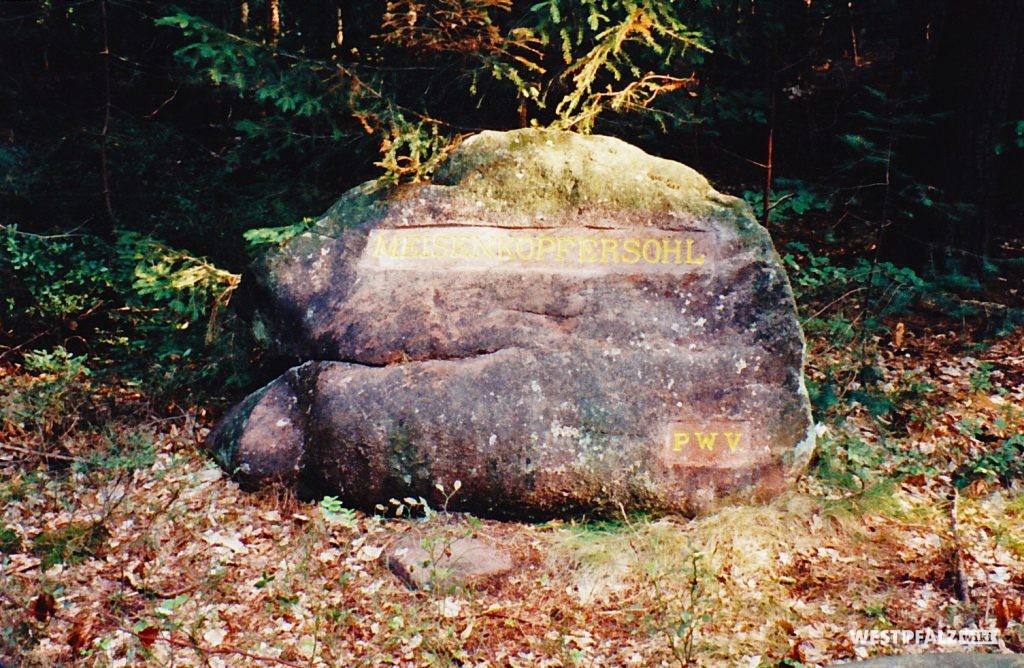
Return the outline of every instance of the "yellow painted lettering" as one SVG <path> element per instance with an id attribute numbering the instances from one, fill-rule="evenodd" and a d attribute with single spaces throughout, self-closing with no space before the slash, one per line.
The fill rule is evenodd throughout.
<path id="1" fill-rule="evenodd" d="M 661 251 L 661 246 L 657 240 L 650 239 L 644 242 L 642 252 L 644 261 L 649 264 L 656 264 L 660 261 Z"/>
<path id="2" fill-rule="evenodd" d="M 447 257 L 451 250 L 451 236 L 440 234 L 433 237 L 433 250 L 432 248 L 433 257 L 442 258 Z"/>
<path id="3" fill-rule="evenodd" d="M 684 445 L 689 444 L 689 434 L 686 432 L 675 432 L 673 440 L 673 451 L 679 452 L 683 449 Z"/>
<path id="4" fill-rule="evenodd" d="M 687 239 L 687 243 L 686 264 L 703 264 L 705 261 L 705 257 L 702 253 L 699 258 L 694 259 L 693 255 L 693 249 L 694 239 Z"/>
<path id="5" fill-rule="evenodd" d="M 599 246 L 597 240 L 589 238 L 580 239 L 579 258 L 580 263 L 593 263 L 600 262 L 598 252 Z"/>
<path id="6" fill-rule="evenodd" d="M 419 240 L 419 235 L 407 234 L 402 236 L 402 258 L 417 258 L 421 257 L 420 249 L 413 244 Z"/>
<path id="7" fill-rule="evenodd" d="M 540 236 L 538 240 L 537 255 L 537 261 L 543 261 L 546 252 L 555 250 L 556 243 L 555 238 L 547 236 Z"/>
<path id="8" fill-rule="evenodd" d="M 500 236 L 498 240 L 497 248 L 498 252 L 498 257 L 503 260 L 509 260 L 513 259 L 513 248 L 512 239 L 506 236 Z"/>
<path id="9" fill-rule="evenodd" d="M 373 252 L 373 256 L 378 258 L 382 256 L 391 257 L 396 257 L 398 254 L 398 237 L 393 235 L 391 236 L 390 243 L 385 242 L 386 233 L 378 236 L 376 245 Z"/>
<path id="10" fill-rule="evenodd" d="M 516 243 L 516 251 L 517 255 L 520 260 L 531 260 L 534 258 L 535 250 L 535 238 L 531 236 L 519 238 Z"/>
<path id="11" fill-rule="evenodd" d="M 736 432 L 724 432 L 723 435 L 726 438 L 730 451 L 734 451 L 737 449 L 742 433 Z"/>
<path id="12" fill-rule="evenodd" d="M 611 238 L 603 238 L 601 241 L 601 257 L 600 262 L 605 264 L 609 263 L 609 256 L 611 263 L 618 263 L 618 240 Z"/>
<path id="13" fill-rule="evenodd" d="M 680 239 L 668 240 L 670 239 L 662 239 L 662 263 L 669 263 L 669 256 L 674 254 L 675 258 L 674 264 L 680 264 L 683 260 L 681 247 L 682 243 Z M 670 245 L 674 242 L 674 247 Z"/>
<path id="14" fill-rule="evenodd" d="M 694 432 L 698 445 L 698 447 L 702 449 L 713 450 L 716 438 L 717 438 L 717 432 L 704 433 L 700 432 Z"/>
<path id="15" fill-rule="evenodd" d="M 625 239 L 623 246 L 624 253 L 622 259 L 623 262 L 630 264 L 636 264 L 640 259 L 640 240 L 636 238 Z M 625 255 L 629 253 L 629 257 Z"/>
<path id="16" fill-rule="evenodd" d="M 470 257 L 470 239 L 467 235 L 453 236 L 451 258 L 466 258 Z"/>
<path id="17" fill-rule="evenodd" d="M 557 241 L 557 248 L 556 261 L 560 262 L 564 262 L 564 257 L 571 245 L 576 245 L 576 239 L 569 237 L 559 237 Z"/>
<path id="18" fill-rule="evenodd" d="M 484 257 L 484 256 L 494 258 L 495 256 L 495 251 L 493 247 L 484 242 L 490 240 L 483 237 L 477 236 L 473 238 L 473 258 Z"/>

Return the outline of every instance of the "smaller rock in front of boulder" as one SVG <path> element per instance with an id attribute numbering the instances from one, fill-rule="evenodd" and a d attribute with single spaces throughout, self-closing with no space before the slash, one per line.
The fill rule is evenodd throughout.
<path id="1" fill-rule="evenodd" d="M 455 587 L 474 583 L 508 573 L 512 569 L 513 561 L 508 553 L 480 539 L 466 537 L 449 538 L 442 535 L 428 538 L 406 537 L 396 542 L 386 553 L 386 563 L 390 570 L 408 586 L 414 589 L 431 589 Z"/>

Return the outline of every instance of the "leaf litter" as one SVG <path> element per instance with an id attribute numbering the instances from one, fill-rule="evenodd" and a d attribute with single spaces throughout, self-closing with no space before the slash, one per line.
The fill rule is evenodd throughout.
<path id="1" fill-rule="evenodd" d="M 859 629 L 998 628 L 1001 644 L 986 651 L 1024 651 L 1024 489 L 1019 478 L 1000 479 L 998 447 L 1024 432 L 1024 345 L 1020 331 L 966 356 L 953 336 L 904 332 L 897 347 L 880 345 L 883 382 L 896 387 L 909 376 L 930 386 L 919 415 L 895 416 L 903 424 L 897 429 L 857 405 L 821 433 L 824 442 L 858 438 L 865 450 L 828 453 L 872 459 L 850 489 L 813 469 L 791 492 L 767 505 L 729 508 L 698 519 L 621 517 L 611 521 L 564 520 L 537 524 L 499 523 L 435 510 L 426 519 L 390 518 L 356 512 L 345 523 L 279 489 L 243 493 L 198 448 L 210 425 L 192 411 L 171 420 L 134 418 L 111 426 L 152 442 L 153 458 L 131 465 L 63 469 L 25 460 L 24 451 L 40 451 L 44 444 L 4 437 L 19 449 L 0 449 L 3 549 L 0 559 L 0 657 L 16 666 L 155 666 L 597 666 L 601 665 L 812 666 L 884 654 L 960 648 L 855 645 L 849 632 Z M 470 585 L 411 591 L 383 564 L 386 547 L 405 534 L 440 544 L 461 536 L 485 536 L 515 555 L 512 574 Z M 68 527 L 96 527 L 84 540 Z M 77 455 L 89 444 L 69 443 L 64 451 Z"/>

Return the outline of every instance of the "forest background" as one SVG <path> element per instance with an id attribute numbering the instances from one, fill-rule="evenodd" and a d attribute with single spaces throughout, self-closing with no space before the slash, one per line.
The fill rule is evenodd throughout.
<path id="1" fill-rule="evenodd" d="M 864 492 L 878 479 L 946 478 L 959 490 L 975 485 L 1013 488 L 1024 476 L 1022 415 L 993 407 L 989 419 L 946 424 L 959 444 L 939 453 L 907 455 L 908 434 L 938 424 L 936 380 L 893 358 L 968 360 L 934 367 L 960 370 L 965 393 L 1008 391 L 1024 371 L 1013 345 L 1024 321 L 1024 3 L 1020 0 L 621 0 L 399 0 L 394 2 L 263 0 L 155 2 L 142 0 L 10 0 L 0 3 L 0 457 L 9 480 L 0 486 L 5 504 L 79 476 L 121 476 L 159 461 L 160 448 L 138 434 L 138 425 L 191 424 L 197 435 L 232 402 L 294 363 L 271 354 L 251 329 L 248 266 L 253 256 L 303 230 L 346 189 L 373 178 L 386 188 L 423 180 L 461 139 L 477 131 L 537 125 L 612 135 L 703 172 L 718 189 L 747 199 L 783 254 L 810 341 L 809 386 L 817 420 L 841 435 L 823 438 L 813 473 L 826 489 Z M 29 528 L 0 525 L 0 552 L 26 552 L 51 565 L 96 554 L 109 535 L 109 515 L 98 521 Z M 38 643 L 50 613 L 42 593 L 9 589 L 5 606 L 37 605 L 35 621 L 2 626 L 5 648 Z M 946 587 L 964 599 L 955 558 Z M 843 428 L 854 417 L 868 424 L 855 439 Z M 61 532 L 68 526 L 88 529 L 71 540 Z M 692 643 L 692 619 L 679 632 Z"/>
<path id="2" fill-rule="evenodd" d="M 345 190 L 370 178 L 390 184 L 423 179 L 459 139 L 475 131 L 537 125 L 613 135 L 704 172 L 721 189 L 746 198 L 802 271 L 815 262 L 800 229 L 810 232 L 836 266 L 870 262 L 872 279 L 883 285 L 878 263 L 973 301 L 985 302 L 1020 276 L 1024 263 L 1010 239 L 1024 235 L 1024 200 L 1018 183 L 1024 164 L 1024 9 L 1019 2 L 644 1 L 562 0 L 526 4 L 500 0 L 288 3 L 284 0 L 179 3 L 96 0 L 84 2 L 5 2 L 0 10 L 0 223 L 2 227 L 0 361 L 14 365 L 33 349 L 81 359 L 86 368 L 132 378 L 159 393 L 242 391 L 277 372 L 273 364 L 250 364 L 259 352 L 245 333 L 245 297 L 232 299 L 253 250 L 300 230 Z M 900 308 L 924 286 L 913 284 L 894 303 L 868 307 Z M 943 310 L 972 310 L 961 301 Z M 822 288 L 851 287 L 829 280 Z"/>

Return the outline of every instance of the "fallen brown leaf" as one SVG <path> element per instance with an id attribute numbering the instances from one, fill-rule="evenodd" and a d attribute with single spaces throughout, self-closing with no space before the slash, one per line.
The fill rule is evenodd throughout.
<path id="1" fill-rule="evenodd" d="M 158 629 L 153 626 L 147 626 L 138 632 L 136 635 L 143 646 L 149 649 L 153 645 L 158 635 Z"/>
<path id="2" fill-rule="evenodd" d="M 44 624 L 56 611 L 56 599 L 50 594 L 45 592 L 38 595 L 33 601 L 31 605 L 31 612 L 36 621 Z"/>

